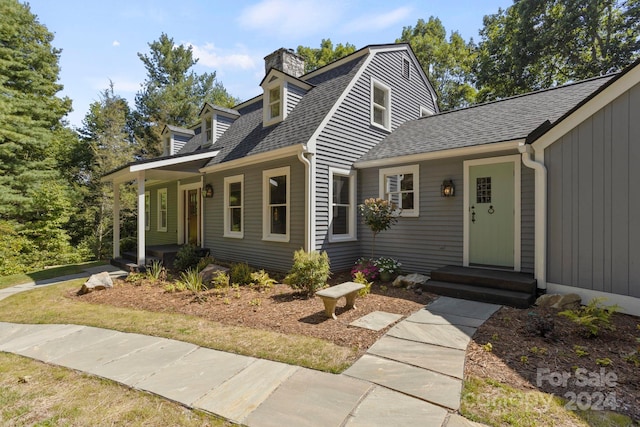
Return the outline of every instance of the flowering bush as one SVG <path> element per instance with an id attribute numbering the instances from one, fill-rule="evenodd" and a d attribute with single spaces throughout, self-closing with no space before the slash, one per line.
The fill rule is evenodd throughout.
<path id="1" fill-rule="evenodd" d="M 351 270 L 352 277 L 355 277 L 358 272 L 362 273 L 366 279 L 371 281 L 377 279 L 379 274 L 379 269 L 375 263 L 375 261 L 368 258 L 361 258 L 356 261 L 354 266 Z"/>
<path id="2" fill-rule="evenodd" d="M 387 200 L 380 198 L 369 198 L 364 201 L 364 203 L 358 206 L 358 210 L 363 217 L 364 222 L 371 230 L 373 235 L 372 246 L 372 257 L 374 256 L 375 244 L 375 239 L 377 234 L 388 229 L 398 221 L 395 204 Z"/>
<path id="3" fill-rule="evenodd" d="M 386 272 L 392 275 L 397 274 L 401 271 L 401 263 L 391 258 L 386 258 L 382 257 L 374 261 L 374 264 L 378 269 L 380 273 Z"/>

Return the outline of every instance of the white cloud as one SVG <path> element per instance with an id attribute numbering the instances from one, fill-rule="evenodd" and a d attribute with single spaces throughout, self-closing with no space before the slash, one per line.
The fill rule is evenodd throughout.
<path id="1" fill-rule="evenodd" d="M 345 25 L 345 32 L 367 32 L 383 30 L 397 24 L 411 16 L 411 7 L 401 7 L 391 11 L 383 12 L 377 14 L 365 15 L 351 21 Z"/>
<path id="2" fill-rule="evenodd" d="M 120 46 L 120 42 L 118 40 L 114 40 L 112 43 L 112 46 L 116 47 Z"/>
<path id="3" fill-rule="evenodd" d="M 272 35 L 295 39 L 314 34 L 320 31 L 325 30 L 333 25 L 340 19 L 341 11 L 343 6 L 342 2 L 333 0 L 263 0 L 258 3 L 243 9 L 238 19 L 241 26 L 248 29 L 267 31 Z"/>
<path id="4" fill-rule="evenodd" d="M 256 59 L 246 53 L 240 48 L 236 51 L 231 51 L 219 49 L 212 43 L 207 43 L 201 46 L 195 45 L 191 43 L 187 43 L 192 49 L 194 57 L 198 59 L 198 64 L 207 67 L 218 70 L 223 69 L 241 69 L 245 70 L 254 68 L 256 65 Z"/>

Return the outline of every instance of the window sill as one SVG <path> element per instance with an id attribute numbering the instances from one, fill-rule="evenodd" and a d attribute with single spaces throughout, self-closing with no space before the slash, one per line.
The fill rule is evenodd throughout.
<path id="1" fill-rule="evenodd" d="M 371 122 L 371 126 L 378 129 L 391 133 L 391 129 L 389 128 L 374 122 Z"/>
<path id="2" fill-rule="evenodd" d="M 225 238 L 242 239 L 244 238 L 244 233 L 242 232 L 230 232 L 223 234 L 224 239 Z"/>
<path id="3" fill-rule="evenodd" d="M 288 235 L 266 235 L 268 236 L 263 236 L 262 240 L 264 241 L 279 242 L 288 243 L 290 239 Z"/>
<path id="4" fill-rule="evenodd" d="M 355 236 L 347 235 L 336 235 L 338 236 L 329 235 L 329 241 L 330 243 L 349 242 L 357 241 L 357 239 Z"/>

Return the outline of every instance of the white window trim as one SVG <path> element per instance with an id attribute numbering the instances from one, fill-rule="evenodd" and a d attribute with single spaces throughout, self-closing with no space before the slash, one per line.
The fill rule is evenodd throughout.
<path id="1" fill-rule="evenodd" d="M 244 206 L 244 175 L 239 175 L 224 177 L 224 230 L 223 237 L 228 238 L 236 238 L 240 239 L 244 238 L 244 215 L 245 211 Z M 229 198 L 230 193 L 229 188 L 230 184 L 239 182 L 241 186 L 241 198 L 239 207 L 241 210 L 241 231 L 234 231 L 230 230 L 231 220 Z"/>
<path id="2" fill-rule="evenodd" d="M 290 230 L 291 204 L 290 191 L 291 189 L 290 166 L 282 167 L 263 171 L 263 240 L 268 241 L 285 242 L 289 242 L 290 238 Z M 270 199 L 269 184 L 269 178 L 276 176 L 282 176 L 286 176 L 286 181 L 287 185 L 286 192 L 286 234 L 272 234 L 270 230 L 271 222 L 269 204 Z"/>
<path id="3" fill-rule="evenodd" d="M 370 121 L 372 126 L 389 131 L 391 130 L 391 87 L 374 78 L 371 78 L 370 97 Z M 379 88 L 383 90 L 387 93 L 386 100 L 386 105 L 384 105 L 385 111 L 385 125 L 378 124 L 374 120 L 374 88 Z"/>
<path id="4" fill-rule="evenodd" d="M 287 82 L 278 79 L 264 88 L 263 101 L 263 126 L 269 126 L 281 122 L 286 118 L 287 112 L 287 89 L 286 91 Z M 269 97 L 270 91 L 278 86 L 280 93 L 280 115 L 273 117 L 270 116 L 270 101 Z"/>
<path id="5" fill-rule="evenodd" d="M 334 168 L 329 167 L 329 216 L 330 220 L 329 235 L 329 242 L 339 242 L 356 240 L 356 171 Z M 331 221 L 333 209 L 333 180 L 335 175 L 343 176 L 349 178 L 349 213 L 348 224 L 350 232 L 347 234 L 333 234 L 333 221 Z"/>
<path id="6" fill-rule="evenodd" d="M 150 191 L 145 191 L 145 230 L 148 231 L 150 230 L 151 220 L 151 208 Z"/>
<path id="7" fill-rule="evenodd" d="M 216 119 L 215 114 L 211 114 L 207 114 L 204 118 L 204 123 L 203 130 L 204 128 L 205 141 L 202 146 L 212 145 L 216 139 Z M 209 121 L 211 124 L 211 138 L 208 138 L 207 133 L 207 124 Z"/>
<path id="8" fill-rule="evenodd" d="M 168 228 L 168 208 L 169 204 L 168 197 L 167 188 L 157 189 L 157 231 L 162 232 L 166 232 Z M 166 204 L 165 208 L 166 212 L 166 218 L 167 224 L 163 227 L 161 222 L 162 218 L 161 211 L 162 213 L 162 208 L 161 204 L 162 194 L 165 194 L 166 200 Z"/>
<path id="9" fill-rule="evenodd" d="M 401 217 L 419 217 L 419 197 L 420 193 L 419 182 L 419 164 L 411 165 L 399 167 L 394 167 L 382 169 L 379 170 L 379 197 L 385 199 L 386 188 L 385 187 L 386 182 L 385 177 L 390 175 L 407 174 L 413 174 L 414 178 L 413 185 L 414 183 L 414 209 L 403 209 L 400 213 Z"/>

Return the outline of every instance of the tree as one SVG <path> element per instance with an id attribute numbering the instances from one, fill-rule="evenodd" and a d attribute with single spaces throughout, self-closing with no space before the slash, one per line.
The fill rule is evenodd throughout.
<path id="1" fill-rule="evenodd" d="M 476 91 L 472 83 L 472 70 L 475 54 L 475 47 L 473 41 L 466 42 L 457 31 L 451 33 L 448 39 L 445 28 L 438 18 L 430 17 L 427 22 L 420 18 L 414 27 L 410 26 L 403 28 L 401 37 L 395 41 L 398 43 L 403 42 L 409 43 L 438 96 L 438 103 L 441 110 L 446 110 L 466 106 L 474 102 Z"/>
<path id="2" fill-rule="evenodd" d="M 638 56 L 640 15 L 638 1 L 598 0 L 519 0 L 505 10 L 500 9 L 497 14 L 485 16 L 475 69 L 480 101 L 506 97 L 556 85 L 618 71 L 635 60 Z"/>
<path id="3" fill-rule="evenodd" d="M 147 77 L 141 90 L 136 95 L 135 100 L 136 110 L 134 114 L 135 126 L 135 133 L 140 145 L 140 154 L 144 157 L 153 157 L 161 154 L 160 132 L 166 124 L 184 127 L 188 127 L 195 123 L 200 109 L 204 103 L 208 102 L 226 107 L 232 107 L 237 102 L 216 79 L 216 72 L 199 75 L 190 69 L 198 62 L 194 59 L 191 46 L 175 45 L 173 39 L 162 33 L 159 40 L 149 43 L 150 54 L 137 53 L 147 71 Z"/>
<path id="4" fill-rule="evenodd" d="M 356 46 L 348 43 L 344 45 L 340 43 L 334 47 L 332 41 L 329 39 L 322 39 L 320 46 L 320 48 L 312 48 L 299 45 L 296 53 L 305 59 L 305 73 L 307 73 L 324 66 L 356 51 Z"/>
<path id="5" fill-rule="evenodd" d="M 372 258 L 374 257 L 375 245 L 375 241 L 377 234 L 388 229 L 398 221 L 395 204 L 387 200 L 379 198 L 370 198 L 365 200 L 363 204 L 358 205 L 358 209 L 363 218 L 364 223 L 369 227 L 372 232 L 373 239 L 372 242 Z"/>
<path id="6" fill-rule="evenodd" d="M 81 139 L 91 159 L 86 175 L 85 190 L 83 205 L 84 209 L 77 222 L 83 225 L 84 231 L 78 234 L 84 236 L 84 246 L 89 248 L 98 259 L 109 255 L 110 247 L 107 237 L 112 232 L 113 220 L 113 190 L 111 185 L 100 181 L 105 174 L 133 160 L 135 149 L 130 121 L 131 114 L 127 101 L 114 93 L 113 83 L 100 94 L 100 100 L 91 104 L 83 122 L 81 133 Z M 124 184 L 121 193 L 121 212 L 124 216 L 123 223 L 135 221 L 135 190 L 131 184 Z"/>
<path id="7" fill-rule="evenodd" d="M 46 263 L 64 262 L 74 258 L 65 227 L 72 211 L 72 195 L 57 168 L 59 137 L 69 134 L 65 130 L 63 118 L 71 109 L 71 99 L 55 96 L 63 88 L 58 82 L 60 50 L 52 46 L 53 36 L 44 25 L 40 24 L 28 5 L 20 3 L 16 0 L 0 0 L 0 109 L 0 219 L 6 232 L 20 237 L 20 249 L 21 265 L 25 268 L 41 267 Z"/>

